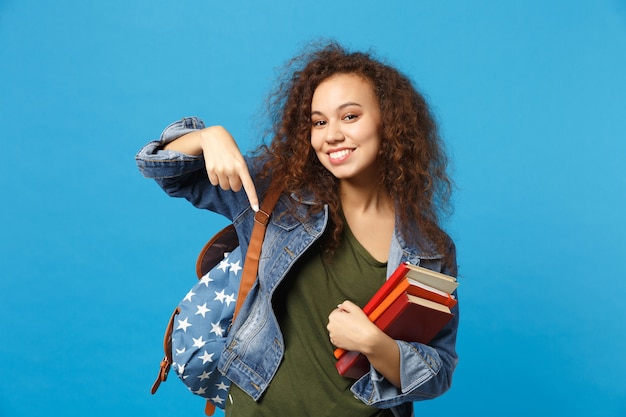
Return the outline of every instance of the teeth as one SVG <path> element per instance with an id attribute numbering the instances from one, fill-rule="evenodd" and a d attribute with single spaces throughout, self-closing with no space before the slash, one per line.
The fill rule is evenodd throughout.
<path id="1" fill-rule="evenodd" d="M 351 153 L 351 150 L 347 150 L 348 149 L 339 151 L 335 152 L 331 152 L 329 156 L 333 159 L 339 159 L 344 157 Z"/>

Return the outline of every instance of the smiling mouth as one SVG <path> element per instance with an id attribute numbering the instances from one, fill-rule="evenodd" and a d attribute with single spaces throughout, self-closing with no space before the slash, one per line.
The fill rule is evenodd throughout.
<path id="1" fill-rule="evenodd" d="M 331 162 L 340 162 L 346 159 L 353 151 L 353 149 L 343 149 L 338 151 L 330 152 L 329 155 Z"/>

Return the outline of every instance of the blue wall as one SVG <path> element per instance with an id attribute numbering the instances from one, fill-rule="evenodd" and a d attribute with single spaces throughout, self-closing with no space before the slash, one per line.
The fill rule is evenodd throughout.
<path id="1" fill-rule="evenodd" d="M 4 364 L 0 385 L 0 416 L 202 415 L 203 400 L 191 396 L 173 375 L 154 398 L 148 392 L 159 363 L 162 332 L 170 311 L 193 283 L 196 252 L 224 220 L 169 198 L 136 171 L 133 156 L 143 143 L 156 137 L 168 122 L 188 114 L 227 126 L 245 149 L 256 145 L 258 111 L 278 67 L 311 39 L 330 36 L 355 49 L 371 48 L 412 76 L 431 101 L 454 162 L 456 212 L 447 225 L 458 245 L 462 317 L 458 347 L 461 359 L 452 390 L 440 399 L 415 405 L 416 415 L 463 416 L 626 416 L 626 367 L 625 284 L 626 224 L 624 220 L 626 133 L 626 3 L 622 0 L 576 1 L 361 1 L 352 3 L 230 0 L 58 2 L 0 0 L 0 127 L 3 158 L 0 168 L 2 181 L 0 310 L 5 318 L 0 354 Z"/>

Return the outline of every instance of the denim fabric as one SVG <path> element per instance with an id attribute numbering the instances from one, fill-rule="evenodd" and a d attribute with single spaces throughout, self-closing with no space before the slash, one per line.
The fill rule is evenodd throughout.
<path id="1" fill-rule="evenodd" d="M 259 265 L 258 278 L 229 333 L 225 349 L 219 360 L 219 369 L 254 399 L 259 399 L 277 370 L 284 352 L 283 338 L 272 310 L 272 294 L 295 262 L 323 233 L 328 221 L 327 208 L 312 216 L 307 214 L 307 208 L 313 201 L 296 201 L 294 196 L 283 194 L 276 205 L 266 233 Z M 197 207 L 219 213 L 232 220 L 237 231 L 243 253 L 247 248 L 254 221 L 245 192 L 225 191 L 211 185 L 207 177 L 202 156 L 191 156 L 159 149 L 163 143 L 174 139 L 192 130 L 203 128 L 203 123 L 198 118 L 186 118 L 170 125 L 163 133 L 160 141 L 149 142 L 136 156 L 137 165 L 144 176 L 154 179 L 171 196 L 185 198 Z M 458 305 L 452 310 L 455 316 L 448 324 L 428 345 L 397 341 L 401 355 L 401 389 L 394 386 L 374 369 L 354 383 L 351 389 L 355 396 L 365 403 L 380 408 L 393 408 L 394 415 L 404 417 L 413 415 L 412 402 L 438 397 L 449 389 L 458 359 L 455 348 L 459 314 Z M 456 255 L 452 241 L 446 254 L 437 253 L 426 239 L 418 239 L 420 247 L 411 247 L 403 240 L 400 230 L 395 230 L 388 259 L 388 277 L 401 262 L 409 262 L 456 277 Z M 254 179 L 260 165 L 257 160 L 246 158 L 250 172 Z M 268 184 L 254 183 L 261 199 Z M 286 208 L 295 203 L 299 216 L 289 215 Z"/>

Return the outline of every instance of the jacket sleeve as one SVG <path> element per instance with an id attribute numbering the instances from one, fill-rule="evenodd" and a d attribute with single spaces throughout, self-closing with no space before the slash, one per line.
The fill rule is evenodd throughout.
<path id="1" fill-rule="evenodd" d="M 185 198 L 195 206 L 202 209 L 206 209 L 223 215 L 232 221 L 247 205 L 245 193 L 238 193 L 222 190 L 218 187 L 211 184 L 207 175 L 203 157 L 184 154 L 176 151 L 162 149 L 164 145 L 192 131 L 203 129 L 205 124 L 197 117 L 188 117 L 172 123 L 163 131 L 159 140 L 148 142 L 136 155 L 135 160 L 140 171 L 145 177 L 154 179 L 165 192 L 172 197 Z M 247 163 L 251 162 L 246 158 Z"/>
<path id="2" fill-rule="evenodd" d="M 400 349 L 401 389 L 394 386 L 371 366 L 369 373 L 360 378 L 351 388 L 353 393 L 364 403 L 381 408 L 388 408 L 398 406 L 405 403 L 435 398 L 443 394 L 450 388 L 452 381 L 452 375 L 458 362 L 458 358 L 455 347 L 459 318 L 459 309 L 458 304 L 452 310 L 454 317 L 437 335 L 432 341 L 426 344 L 396 341 Z M 457 271 L 455 246 L 451 241 L 448 252 L 442 262 L 441 272 L 456 277 Z"/>
<path id="3" fill-rule="evenodd" d="M 163 146 L 182 136 L 195 130 L 199 130 L 205 127 L 203 122 L 199 119 L 195 117 L 188 117 L 172 123 L 163 130 L 159 140 L 155 140 L 148 143 L 136 154 L 135 159 L 137 165 L 141 173 L 147 178 L 158 180 L 165 178 L 170 178 L 186 174 L 204 169 L 204 161 L 202 156 L 192 156 L 169 150 L 162 150 Z"/>

